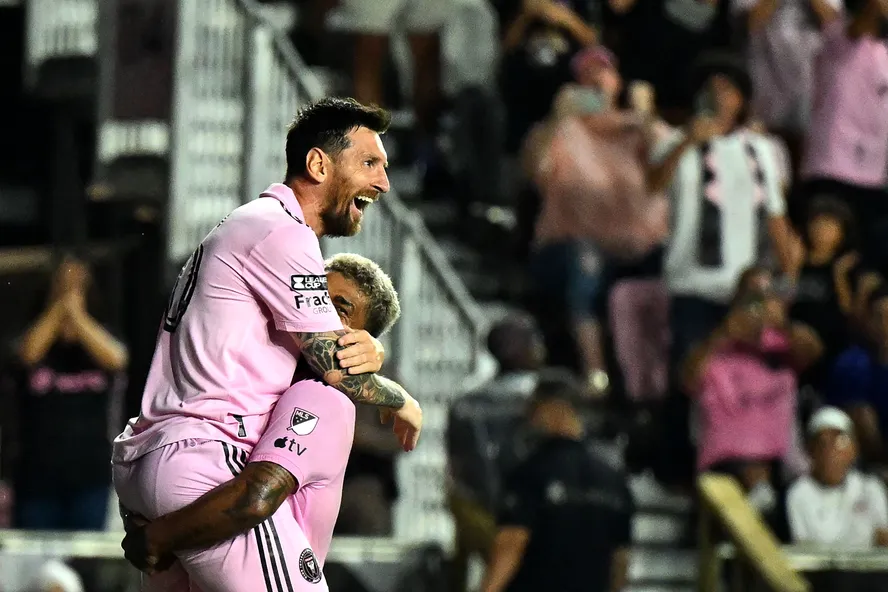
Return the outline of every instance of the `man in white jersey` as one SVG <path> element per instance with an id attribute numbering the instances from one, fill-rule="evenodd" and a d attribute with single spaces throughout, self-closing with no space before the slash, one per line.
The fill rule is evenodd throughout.
<path id="1" fill-rule="evenodd" d="M 206 450 L 205 463 L 225 463 L 219 442 L 244 451 L 256 445 L 276 401 L 291 384 L 300 355 L 317 376 L 356 402 L 377 405 L 394 416 L 394 430 L 405 451 L 415 448 L 423 421 L 420 406 L 397 383 L 367 371 L 378 370 L 381 360 L 359 345 L 357 356 L 352 357 L 344 346 L 358 342 L 367 333 L 346 333 L 330 300 L 317 236 L 348 236 L 358 232 L 364 209 L 390 188 L 385 170 L 387 157 L 379 137 L 388 127 L 388 113 L 347 99 L 323 99 L 299 112 L 287 135 L 287 171 L 284 183 L 272 185 L 257 199 L 235 210 L 206 237 L 185 265 L 170 300 L 146 384 L 139 417 L 132 420 L 114 443 L 113 463 L 120 466 L 138 462 L 149 453 L 165 448 L 172 455 L 185 441 Z M 134 491 L 127 483 L 115 482 L 124 507 Z M 267 492 L 276 488 L 275 478 L 288 479 L 285 475 L 268 474 Z M 194 499 L 218 484 L 207 483 L 194 491 Z M 175 475 L 162 487 L 177 487 Z M 165 506 L 162 514 L 179 509 Z"/>

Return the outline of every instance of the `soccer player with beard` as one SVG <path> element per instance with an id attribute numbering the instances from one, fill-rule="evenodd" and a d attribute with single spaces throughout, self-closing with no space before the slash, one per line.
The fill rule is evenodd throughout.
<path id="1" fill-rule="evenodd" d="M 148 455 L 145 461 L 129 468 L 114 467 L 118 479 L 137 484 L 142 491 L 160 490 L 158 484 L 169 481 L 167 474 L 188 475 L 195 489 L 203 489 L 205 481 L 224 483 L 183 508 L 142 525 L 138 519 L 127 520 L 126 557 L 142 568 L 171 562 L 173 552 L 183 560 L 166 571 L 151 573 L 149 588 L 173 592 L 199 589 L 203 592 L 239 592 L 247 590 L 326 590 L 322 572 L 340 505 L 343 481 L 355 431 L 355 405 L 351 400 L 300 367 L 297 381 L 281 396 L 256 446 L 249 453 L 222 442 L 215 443 L 227 460 L 227 467 L 204 462 L 205 452 L 196 446 L 172 455 L 160 450 Z M 374 262 L 355 254 L 338 254 L 325 263 L 331 300 L 344 325 L 379 337 L 395 323 L 400 313 L 399 299 L 389 277 Z M 154 517 L 158 506 L 167 505 L 163 491 L 136 507 Z M 271 475 L 272 492 L 260 495 Z"/>
<path id="2" fill-rule="evenodd" d="M 313 104 L 298 113 L 286 137 L 287 170 L 284 184 L 272 184 L 260 197 L 236 209 L 206 236 L 185 265 L 170 298 L 143 395 L 140 413 L 114 442 L 115 486 L 123 506 L 138 510 L 143 500 L 163 494 L 169 503 L 155 507 L 161 515 L 182 507 L 219 484 L 208 480 L 196 488 L 192 473 L 178 477 L 171 471 L 155 491 L 145 491 L 121 477 L 135 472 L 133 467 L 151 453 L 171 459 L 185 451 L 201 451 L 205 463 L 228 467 L 221 443 L 239 452 L 254 447 L 277 400 L 291 384 L 300 356 L 314 374 L 355 402 L 379 406 L 384 416 L 394 415 L 394 431 L 405 450 L 412 450 L 418 441 L 423 417 L 418 403 L 398 384 L 374 373 L 382 365 L 382 347 L 365 332 L 346 332 L 330 300 L 318 236 L 354 235 L 359 229 L 364 209 L 390 188 L 385 169 L 387 158 L 379 136 L 388 128 L 389 114 L 348 99 L 325 99 Z M 280 485 L 271 474 L 261 487 L 268 493 Z"/>

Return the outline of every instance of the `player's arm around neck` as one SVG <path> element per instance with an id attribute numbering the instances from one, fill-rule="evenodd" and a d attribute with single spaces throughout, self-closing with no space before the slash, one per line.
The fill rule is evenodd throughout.
<path id="1" fill-rule="evenodd" d="M 377 374 L 349 374 L 336 355 L 342 348 L 337 341 L 348 332 L 346 330 L 320 333 L 294 333 L 302 354 L 314 373 L 326 383 L 346 395 L 354 402 L 393 409 L 395 418 L 394 429 L 405 451 L 412 450 L 417 444 L 422 424 L 422 412 L 417 402 L 398 383 Z"/>
<path id="2" fill-rule="evenodd" d="M 348 333 L 344 330 L 339 331 L 318 333 L 295 333 L 294 336 L 306 361 L 318 377 L 322 378 L 324 382 L 340 391 L 357 403 L 361 403 L 397 409 L 403 407 L 409 396 L 403 388 L 395 382 L 375 374 L 365 374 L 351 375 L 343 368 L 337 355 L 338 351 L 343 349 L 338 343 L 339 339 Z"/>
<path id="3" fill-rule="evenodd" d="M 270 462 L 247 463 L 246 468 L 235 478 L 217 487 L 183 508 L 159 518 L 143 527 L 129 528 L 123 544 L 127 559 L 141 570 L 149 571 L 165 555 L 185 550 L 207 548 L 244 533 L 269 518 L 298 487 L 295 477 L 285 468 Z"/>

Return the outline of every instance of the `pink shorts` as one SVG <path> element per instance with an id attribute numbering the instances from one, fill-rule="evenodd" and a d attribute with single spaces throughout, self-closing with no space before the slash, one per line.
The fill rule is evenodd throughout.
<path id="1" fill-rule="evenodd" d="M 310 544 L 296 520 L 290 503 L 284 503 L 272 517 L 248 532 L 209 549 L 177 553 L 180 564 L 156 576 L 143 576 L 142 591 L 189 592 L 320 592 L 328 590 L 327 584 Z M 215 487 L 233 478 L 244 468 L 249 455 L 230 444 L 218 441 L 193 439 L 180 441 L 160 448 L 131 463 L 114 464 L 113 469 L 114 483 L 121 503 L 128 509 L 153 519 L 184 507 Z"/>

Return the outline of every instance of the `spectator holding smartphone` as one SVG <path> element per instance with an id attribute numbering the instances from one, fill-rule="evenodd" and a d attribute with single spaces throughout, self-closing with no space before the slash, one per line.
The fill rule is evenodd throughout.
<path id="1" fill-rule="evenodd" d="M 684 369 L 684 389 L 694 397 L 699 416 L 698 471 L 717 470 L 736 474 L 749 492 L 750 501 L 762 511 L 772 510 L 778 500 L 773 485 L 774 465 L 784 460 L 791 452 L 791 436 L 795 419 L 797 381 L 796 373 L 810 366 L 821 354 L 822 346 L 813 331 L 804 325 L 787 321 L 784 304 L 772 287 L 770 274 L 765 270 L 753 267 L 742 275 L 738 289 L 725 320 L 707 340 L 692 350 Z"/>
<path id="2" fill-rule="evenodd" d="M 795 237 L 786 218 L 780 164 L 770 139 L 749 129 L 751 80 L 741 60 L 729 54 L 711 54 L 699 62 L 697 76 L 698 113 L 686 132 L 678 132 L 655 148 L 649 182 L 650 189 L 665 188 L 671 203 L 671 237 L 666 249 L 664 265 L 664 279 L 671 296 L 672 368 L 676 371 L 681 366 L 688 347 L 707 337 L 723 320 L 740 274 L 745 268 L 769 260 L 774 254 L 785 269 L 789 261 L 790 247 Z"/>
<path id="3" fill-rule="evenodd" d="M 614 55 L 602 45 L 582 50 L 571 62 L 577 84 L 564 87 L 556 100 L 554 112 L 546 125 L 539 128 L 529 140 L 526 161 L 528 172 L 541 194 L 541 211 L 536 223 L 531 267 L 539 288 L 535 300 L 539 317 L 549 323 L 543 327 L 553 365 L 567 366 L 584 373 L 594 394 L 607 391 L 609 381 L 605 371 L 597 309 L 603 266 L 616 260 L 637 261 L 661 244 L 666 234 L 667 205 L 662 193 L 650 192 L 648 154 L 652 144 L 650 114 L 621 109 L 618 101 L 624 85 Z M 576 343 L 577 357 L 565 346 L 565 341 Z"/>
<path id="4" fill-rule="evenodd" d="M 518 152 L 527 133 L 533 125 L 545 118 L 560 87 L 571 80 L 571 61 L 576 53 L 598 41 L 594 3 L 582 0 L 507 0 L 498 2 L 502 20 L 503 39 L 501 69 L 502 95 L 505 100 L 508 124 L 506 148 L 510 154 Z"/>

